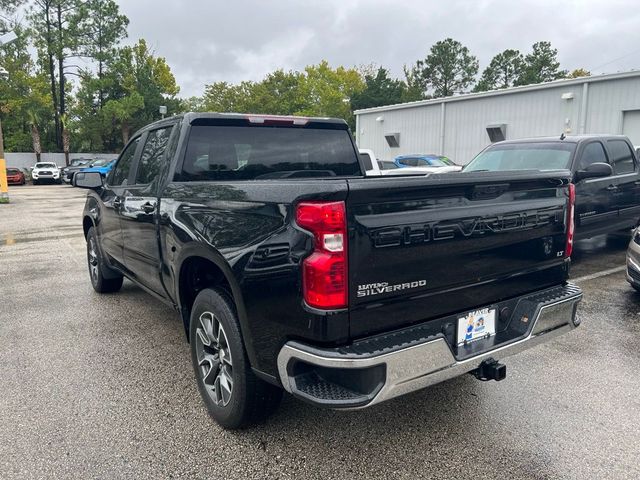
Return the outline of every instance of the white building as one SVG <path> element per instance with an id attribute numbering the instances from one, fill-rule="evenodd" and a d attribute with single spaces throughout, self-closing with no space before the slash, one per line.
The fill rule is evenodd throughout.
<path id="1" fill-rule="evenodd" d="M 497 139 L 515 139 L 525 137 L 585 133 L 624 134 L 629 136 L 634 145 L 640 145 L 640 70 L 625 73 L 611 74 L 556 81 L 534 85 L 365 109 L 356 111 L 356 140 L 359 147 L 373 150 L 379 159 L 390 160 L 400 154 L 433 153 L 445 155 L 460 164 L 466 164 L 481 150 L 491 142 L 490 135 Z"/>

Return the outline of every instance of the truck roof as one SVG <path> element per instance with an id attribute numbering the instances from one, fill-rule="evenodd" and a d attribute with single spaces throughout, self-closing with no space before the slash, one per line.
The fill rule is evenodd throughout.
<path id="1" fill-rule="evenodd" d="M 246 121 L 252 124 L 285 124 L 289 123 L 293 126 L 305 126 L 311 124 L 322 124 L 330 128 L 348 129 L 348 125 L 345 120 L 337 118 L 325 117 L 312 117 L 281 115 L 234 113 L 202 112 L 189 112 L 176 115 L 157 121 L 145 126 L 136 132 L 136 133 L 155 128 L 162 125 L 175 122 L 176 119 L 182 118 L 190 124 L 217 120 L 223 122 L 226 120 L 231 121 Z"/>
<path id="2" fill-rule="evenodd" d="M 562 139 L 558 136 L 534 137 L 517 139 L 507 140 L 495 143 L 494 145 L 509 144 L 532 143 L 546 143 L 553 142 L 562 143 L 560 142 L 569 143 L 580 143 L 589 140 L 598 139 L 602 140 L 613 139 L 620 139 L 627 140 L 627 137 L 623 135 L 599 134 L 578 134 L 574 135 L 567 135 Z"/>

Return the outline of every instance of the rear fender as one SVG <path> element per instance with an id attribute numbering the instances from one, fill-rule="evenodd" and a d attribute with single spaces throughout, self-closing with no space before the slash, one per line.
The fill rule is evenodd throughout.
<path id="1" fill-rule="evenodd" d="M 244 344 L 250 360 L 252 364 L 255 364 L 255 357 L 250 336 L 250 331 L 243 299 L 242 293 L 235 276 L 229 264 L 219 252 L 212 247 L 208 247 L 199 243 L 192 243 L 183 246 L 175 263 L 174 286 L 174 293 L 175 297 L 178 301 L 187 339 L 189 338 L 189 326 L 190 320 L 187 308 L 182 306 L 182 298 L 180 298 L 180 273 L 185 262 L 190 258 L 197 257 L 201 257 L 211 262 L 219 268 L 231 289 L 235 309 L 237 313 Z"/>

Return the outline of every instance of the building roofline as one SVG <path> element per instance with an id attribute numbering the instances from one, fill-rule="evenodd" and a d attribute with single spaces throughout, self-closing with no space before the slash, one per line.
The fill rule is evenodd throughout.
<path id="1" fill-rule="evenodd" d="M 353 113 L 357 115 L 396 110 L 461 101 L 532 91 L 540 90 L 557 87 L 579 85 L 587 83 L 594 83 L 602 81 L 640 77 L 640 70 L 631 70 L 633 71 L 619 73 L 596 75 L 571 79 L 563 79 L 542 83 L 476 93 L 470 93 L 454 96 L 396 104 L 357 110 Z"/>

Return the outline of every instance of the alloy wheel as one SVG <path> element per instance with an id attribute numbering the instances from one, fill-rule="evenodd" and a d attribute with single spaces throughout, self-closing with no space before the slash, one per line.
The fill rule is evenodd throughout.
<path id="1" fill-rule="evenodd" d="M 224 407 L 229 403 L 233 390 L 233 379 L 232 374 L 233 370 L 232 358 L 226 333 L 219 319 L 212 312 L 204 311 L 199 318 L 196 333 L 196 352 L 200 376 L 204 384 L 205 389 L 212 400 L 217 406 Z"/>
<path id="2" fill-rule="evenodd" d="M 90 237 L 88 248 L 88 260 L 90 272 L 91 279 L 94 285 L 98 283 L 99 267 L 99 261 L 96 247 L 94 239 Z"/>

